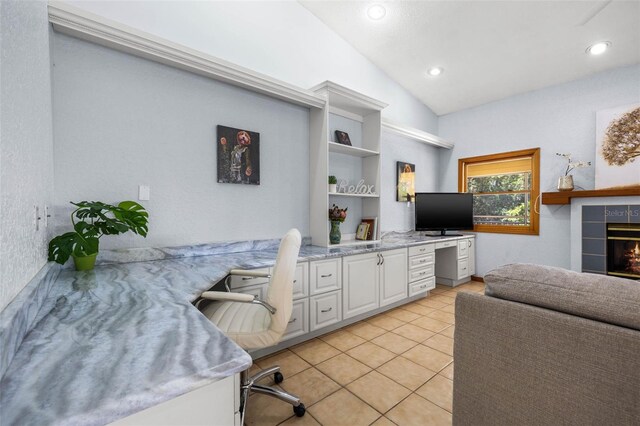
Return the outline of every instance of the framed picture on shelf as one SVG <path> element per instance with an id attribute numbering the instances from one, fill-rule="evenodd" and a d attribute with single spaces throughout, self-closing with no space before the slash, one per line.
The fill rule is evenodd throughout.
<path id="1" fill-rule="evenodd" d="M 370 226 L 369 223 L 363 222 L 361 222 L 358 227 L 357 230 L 355 239 L 360 240 L 365 240 L 367 239 L 368 231 Z"/>
<path id="2" fill-rule="evenodd" d="M 399 202 L 412 202 L 415 196 L 415 166 L 414 164 L 397 161 L 397 183 L 396 200 Z"/>
<path id="3" fill-rule="evenodd" d="M 377 236 L 377 217 L 372 217 L 374 218 L 362 218 L 361 222 L 364 223 L 368 223 L 369 227 L 367 233 L 366 240 L 375 240 Z"/>
<path id="4" fill-rule="evenodd" d="M 348 133 L 338 130 L 335 131 L 336 138 L 336 142 L 340 143 L 341 144 L 350 146 L 352 145 L 349 137 Z"/>

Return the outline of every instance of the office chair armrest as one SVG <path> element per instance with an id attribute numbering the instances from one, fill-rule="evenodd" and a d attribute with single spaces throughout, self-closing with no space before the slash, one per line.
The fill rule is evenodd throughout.
<path id="1" fill-rule="evenodd" d="M 229 273 L 229 275 L 237 275 L 251 277 L 255 277 L 270 278 L 271 276 L 269 273 L 261 271 L 249 270 L 236 269 L 232 269 Z"/>
<path id="2" fill-rule="evenodd" d="M 231 301 L 247 303 L 252 303 L 256 297 L 254 295 L 248 294 L 228 292 L 211 291 L 207 291 L 202 293 L 201 297 L 205 299 L 211 300 L 226 301 Z"/>
<path id="3" fill-rule="evenodd" d="M 250 303 L 257 304 L 262 306 L 269 311 L 273 316 L 278 310 L 266 302 L 259 299 L 255 296 L 250 294 L 228 292 L 208 291 L 201 294 L 202 299 L 221 301 L 228 301 L 246 303 Z"/>

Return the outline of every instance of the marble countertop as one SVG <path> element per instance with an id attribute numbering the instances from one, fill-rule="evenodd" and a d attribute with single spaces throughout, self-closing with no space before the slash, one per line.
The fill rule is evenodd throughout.
<path id="1" fill-rule="evenodd" d="M 129 263 L 110 263 L 98 265 L 93 271 L 78 272 L 68 268 L 54 267 L 55 281 L 44 302 L 36 325 L 22 341 L 0 383 L 0 406 L 3 425 L 58 424 L 98 425 L 114 421 L 248 368 L 252 362 L 250 356 L 222 333 L 192 306 L 191 302 L 227 275 L 229 269 L 273 266 L 277 253 L 277 246 L 258 250 L 204 255 L 165 256 L 158 260 L 136 261 L 139 251 Z M 461 237 L 422 237 L 411 234 L 390 234 L 382 243 L 340 247 L 301 246 L 299 261 L 314 260 L 397 248 L 429 242 L 456 239 Z"/>

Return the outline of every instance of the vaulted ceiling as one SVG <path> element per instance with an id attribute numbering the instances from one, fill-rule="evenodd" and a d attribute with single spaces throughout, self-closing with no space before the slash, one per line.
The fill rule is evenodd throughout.
<path id="1" fill-rule="evenodd" d="M 608 69 L 640 62 L 640 1 L 397 1 L 300 1 L 300 3 L 396 81 L 433 110 L 436 114 L 441 115 L 544 87 L 569 81 Z M 596 56 L 585 53 L 587 47 L 599 41 L 611 41 L 611 46 L 604 54 Z M 368 18 L 367 11 L 372 4 L 383 5 L 387 15 L 376 21 Z M 440 67 L 445 71 L 438 77 L 427 76 L 426 71 L 433 67 Z"/>

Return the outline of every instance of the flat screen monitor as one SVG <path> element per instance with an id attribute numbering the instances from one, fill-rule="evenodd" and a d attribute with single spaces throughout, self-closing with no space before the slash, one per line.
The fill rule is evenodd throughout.
<path id="1" fill-rule="evenodd" d="M 447 230 L 473 230 L 473 195 L 470 193 L 415 193 L 415 231 L 440 231 L 441 235 L 446 235 Z"/>

